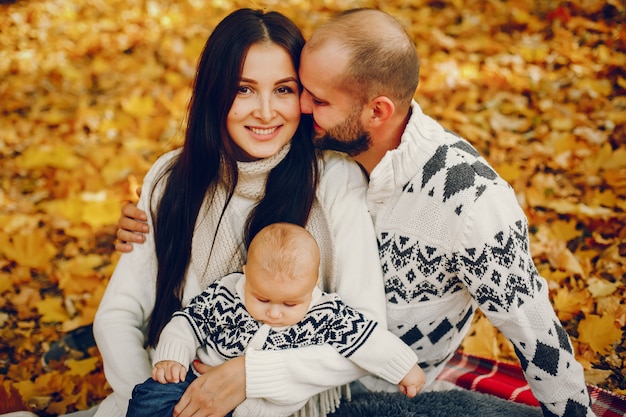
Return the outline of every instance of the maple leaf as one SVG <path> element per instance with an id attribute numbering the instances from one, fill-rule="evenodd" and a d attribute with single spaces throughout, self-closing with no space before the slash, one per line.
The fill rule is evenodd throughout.
<path id="1" fill-rule="evenodd" d="M 62 322 L 68 320 L 69 316 L 63 306 L 63 300 L 59 298 L 48 297 L 34 304 L 37 309 L 41 315 L 41 321 L 45 323 L 48 322 Z"/>
<path id="2" fill-rule="evenodd" d="M 587 287 L 590 292 L 594 298 L 606 296 L 615 293 L 617 289 L 622 285 L 617 282 L 611 282 L 603 279 L 592 277 L 587 280 Z"/>
<path id="3" fill-rule="evenodd" d="M 496 336 L 497 331 L 489 321 L 487 318 L 479 314 L 472 324 L 471 333 L 465 337 L 462 346 L 464 352 L 481 357 L 494 359 L 498 358 L 500 349 L 498 345 Z"/>
<path id="4" fill-rule="evenodd" d="M 95 370 L 97 366 L 101 359 L 97 357 L 92 357 L 87 359 L 79 360 L 69 359 L 64 363 L 69 369 L 68 374 L 71 375 L 85 376 Z"/>
<path id="5" fill-rule="evenodd" d="M 81 159 L 77 156 L 72 148 L 62 143 L 57 144 L 33 147 L 28 148 L 21 156 L 15 159 L 17 165 L 25 169 L 33 169 L 47 167 L 53 167 L 71 170 L 77 168 L 81 163 Z"/>
<path id="6" fill-rule="evenodd" d="M 609 315 L 601 316 L 590 314 L 580 321 L 578 327 L 579 335 L 578 339 L 584 343 L 588 343 L 593 350 L 598 353 L 604 353 L 608 351 L 614 343 L 618 342 L 622 336 L 622 331 L 614 326 L 614 318 Z"/>
<path id="7" fill-rule="evenodd" d="M 48 238 L 43 230 L 36 230 L 27 234 L 21 233 L 10 236 L 6 233 L 0 232 L 0 253 L 3 253 L 6 258 L 11 259 L 17 262 L 21 265 L 34 268 L 43 268 L 50 264 L 51 259 L 56 255 L 57 251 L 55 246 L 51 244 Z"/>
<path id="8" fill-rule="evenodd" d="M 570 320 L 580 312 L 586 313 L 593 310 L 593 300 L 587 290 L 578 291 L 576 290 L 571 290 L 566 287 L 560 287 L 553 296 L 552 299 L 553 304 L 558 316 L 561 321 L 566 321 Z"/>

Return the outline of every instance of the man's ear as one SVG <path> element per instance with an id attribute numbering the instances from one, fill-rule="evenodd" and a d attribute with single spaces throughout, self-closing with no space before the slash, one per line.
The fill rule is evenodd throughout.
<path id="1" fill-rule="evenodd" d="M 369 102 L 368 107 L 370 110 L 369 121 L 370 127 L 378 127 L 384 124 L 392 117 L 395 112 L 395 106 L 392 100 L 385 96 L 378 96 L 373 99 Z"/>

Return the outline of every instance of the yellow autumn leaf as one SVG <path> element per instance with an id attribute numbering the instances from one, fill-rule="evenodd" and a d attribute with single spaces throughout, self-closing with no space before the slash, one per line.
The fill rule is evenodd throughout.
<path id="1" fill-rule="evenodd" d="M 504 163 L 495 168 L 500 176 L 508 182 L 513 182 L 519 178 L 522 173 L 521 164 L 518 162 L 514 162 L 510 163 Z"/>
<path id="2" fill-rule="evenodd" d="M 13 288 L 13 284 L 11 278 L 7 275 L 3 273 L 0 273 L 0 295 L 7 291 L 11 290 Z"/>
<path id="3" fill-rule="evenodd" d="M 69 369 L 68 374 L 71 375 L 85 376 L 95 370 L 99 361 L 99 357 L 92 357 L 87 359 L 79 360 L 69 359 L 64 363 Z"/>
<path id="4" fill-rule="evenodd" d="M 35 378 L 34 385 L 34 389 L 38 395 L 47 395 L 63 393 L 66 385 L 67 385 L 64 376 L 60 376 L 53 373 L 42 373 Z"/>
<path id="5" fill-rule="evenodd" d="M 155 106 L 154 99 L 149 96 L 131 96 L 131 97 L 122 99 L 121 104 L 122 109 L 128 114 L 134 117 L 139 118 L 144 118 L 151 115 L 155 111 Z"/>
<path id="6" fill-rule="evenodd" d="M 120 202 L 113 199 L 108 199 L 106 193 L 94 198 L 90 197 L 86 198 L 83 196 L 64 199 L 58 199 L 46 202 L 40 204 L 40 207 L 51 214 L 58 215 L 63 217 L 75 223 L 79 223 L 83 222 L 94 227 L 100 227 L 106 225 L 111 225 L 117 223 L 120 211 Z"/>
<path id="7" fill-rule="evenodd" d="M 560 200 L 546 200 L 545 207 L 550 208 L 561 214 L 579 214 L 594 218 L 607 218 L 615 214 L 611 209 L 599 206 L 592 207 L 585 204 L 570 202 L 572 201 Z"/>
<path id="8" fill-rule="evenodd" d="M 91 293 L 98 287 L 102 285 L 102 282 L 94 270 L 90 275 L 74 275 L 68 271 L 62 270 L 57 272 L 58 284 L 59 289 L 63 290 L 65 295 Z"/>
<path id="9" fill-rule="evenodd" d="M 97 254 L 88 254 L 86 255 L 80 255 L 59 264 L 62 269 L 74 275 L 83 276 L 89 276 L 93 274 L 95 269 L 99 266 L 104 263 L 103 257 Z"/>
<path id="10" fill-rule="evenodd" d="M 29 380 L 25 380 L 21 381 L 18 381 L 13 384 L 17 389 L 24 400 L 27 400 L 39 394 L 36 391 L 35 383 Z"/>
<path id="11" fill-rule="evenodd" d="M 610 295 L 614 293 L 621 285 L 619 282 L 611 282 L 603 279 L 592 277 L 587 280 L 587 288 L 593 297 L 600 297 Z"/>
<path id="12" fill-rule="evenodd" d="M 471 333 L 466 336 L 462 344 L 463 351 L 469 354 L 487 358 L 497 359 L 500 351 L 496 335 L 497 331 L 488 319 L 483 316 L 479 316 L 472 324 Z"/>
<path id="13" fill-rule="evenodd" d="M 48 266 L 51 259 L 57 254 L 57 249 L 48 239 L 44 231 L 38 229 L 27 234 L 21 233 L 10 236 L 6 233 L 0 232 L 0 253 L 3 253 L 6 258 L 16 261 L 19 265 L 35 268 L 42 268 Z"/>
<path id="14" fill-rule="evenodd" d="M 562 220 L 557 220 L 551 223 L 550 226 L 551 231 L 556 238 L 567 242 L 581 235 L 581 231 L 577 229 L 577 223 L 574 219 L 570 219 L 566 221 Z"/>
<path id="15" fill-rule="evenodd" d="M 53 146 L 47 145 L 27 148 L 23 154 L 16 158 L 16 162 L 21 168 L 28 169 L 34 169 L 46 167 L 52 167 L 70 170 L 78 167 L 83 161 L 77 156 L 72 148 L 62 143 Z"/>
<path id="16" fill-rule="evenodd" d="M 606 370 L 593 368 L 591 369 L 585 369 L 584 374 L 585 382 L 588 384 L 592 384 L 597 385 L 601 383 L 611 376 L 612 372 L 611 370 Z"/>
<path id="17" fill-rule="evenodd" d="M 579 340 L 588 344 L 596 353 L 603 353 L 611 349 L 612 345 L 620 340 L 622 336 L 622 331 L 615 327 L 613 317 L 609 315 L 601 316 L 590 314 L 578 323 Z"/>
<path id="18" fill-rule="evenodd" d="M 35 303 L 35 306 L 41 315 L 41 321 L 46 323 L 59 322 L 63 322 L 69 319 L 69 317 L 64 307 L 63 306 L 63 302 L 61 298 L 52 297 L 48 297 Z"/>
<path id="19" fill-rule="evenodd" d="M 553 305 L 558 316 L 561 321 L 571 320 L 573 316 L 574 316 L 581 312 L 586 313 L 593 310 L 593 300 L 590 296 L 589 292 L 585 290 L 580 291 L 576 290 L 571 290 L 566 287 L 561 287 L 556 292 L 552 298 Z"/>
<path id="20" fill-rule="evenodd" d="M 619 148 L 614 150 L 603 165 L 603 168 L 609 170 L 614 169 L 618 169 L 626 167 L 626 148 Z"/>
<path id="21" fill-rule="evenodd" d="M 103 201 L 90 201 L 85 203 L 83 208 L 82 219 L 83 222 L 97 228 L 103 226 L 116 224 L 120 215 L 120 203 L 115 200 L 107 200 Z"/>

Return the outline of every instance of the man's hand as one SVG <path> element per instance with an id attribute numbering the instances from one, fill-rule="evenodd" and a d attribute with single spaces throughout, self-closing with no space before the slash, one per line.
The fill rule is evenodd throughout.
<path id="1" fill-rule="evenodd" d="M 198 417 L 206 416 L 217 417 L 223 417 L 244 401 L 246 397 L 245 382 L 245 357 L 242 356 L 228 361 L 216 367 L 211 367 L 194 361 L 194 367 L 201 375 L 190 384 L 174 409 L 173 417 L 187 417 L 191 416 Z"/>
<path id="2" fill-rule="evenodd" d="M 122 205 L 121 215 L 118 224 L 117 236 L 118 240 L 115 245 L 116 250 L 124 253 L 133 251 L 133 247 L 131 243 L 137 243 L 142 244 L 145 240 L 144 233 L 149 233 L 149 227 L 147 223 L 147 217 L 145 212 L 137 208 L 135 203 L 130 202 Z M 141 192 L 140 186 L 137 190 L 137 195 L 140 196 Z"/>
<path id="3" fill-rule="evenodd" d="M 409 398 L 414 398 L 422 389 L 425 384 L 426 380 L 425 374 L 421 368 L 416 364 L 399 383 L 399 388 L 403 394 Z"/>
<path id="4" fill-rule="evenodd" d="M 153 368 L 152 373 L 152 379 L 162 384 L 171 383 L 178 383 L 185 380 L 187 368 L 178 362 L 169 360 L 157 362 Z"/>

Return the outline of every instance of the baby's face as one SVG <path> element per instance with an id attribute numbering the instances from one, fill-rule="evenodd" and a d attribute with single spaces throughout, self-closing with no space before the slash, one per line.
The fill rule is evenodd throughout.
<path id="1" fill-rule="evenodd" d="M 256 319 L 273 327 L 283 327 L 295 324 L 303 318 L 308 310 L 312 297 L 312 292 L 316 284 L 317 278 L 299 277 L 293 278 L 268 274 L 263 268 L 256 268 L 250 263 L 245 269 L 246 281 L 244 288 L 245 292 L 245 306 L 250 315 Z"/>

